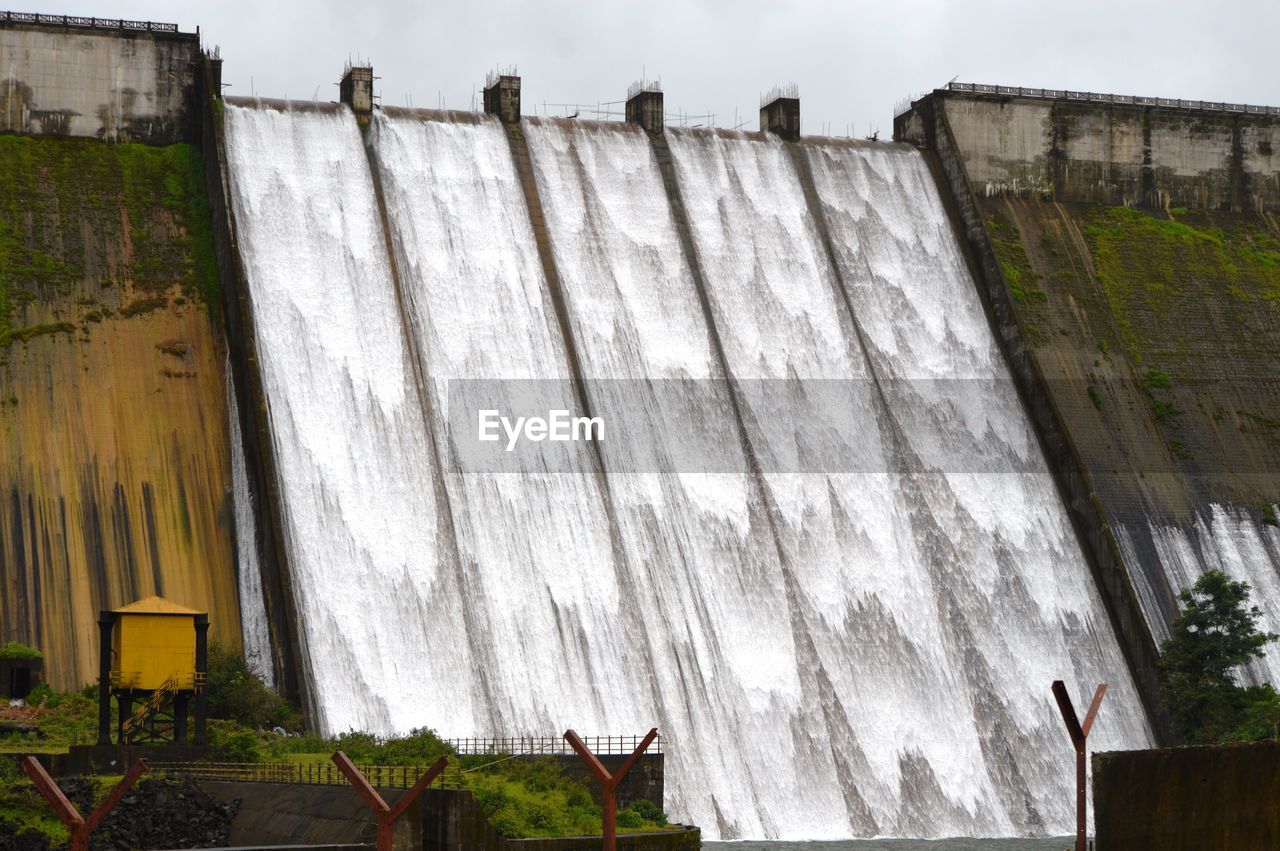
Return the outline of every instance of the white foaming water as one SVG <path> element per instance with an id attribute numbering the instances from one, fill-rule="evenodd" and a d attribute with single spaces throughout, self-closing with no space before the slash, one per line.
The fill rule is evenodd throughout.
<path id="1" fill-rule="evenodd" d="M 1138 564 L 1134 537 L 1144 533 L 1149 534 L 1168 585 L 1175 594 L 1190 588 L 1201 574 L 1212 569 L 1220 570 L 1234 580 L 1250 584 L 1250 604 L 1258 606 L 1262 613 L 1258 626 L 1262 631 L 1280 634 L 1280 528 L 1257 523 L 1248 512 L 1235 508 L 1214 504 L 1187 529 L 1176 525 L 1151 522 L 1144 531 L 1118 526 L 1115 532 L 1127 562 Z M 1169 628 L 1153 590 L 1141 570 L 1133 570 L 1133 575 L 1148 624 L 1158 642 L 1170 638 Z M 1244 668 L 1244 679 L 1251 684 L 1269 683 L 1280 686 L 1280 648 L 1272 643 L 1263 658 L 1252 662 Z"/>
<path id="2" fill-rule="evenodd" d="M 321 726 L 392 732 L 426 724 L 449 736 L 641 731 L 656 723 L 668 737 L 668 812 L 702 824 L 708 837 L 838 838 L 854 835 L 988 835 L 1063 832 L 1071 826 L 1071 750 L 1047 687 L 1062 677 L 1080 702 L 1103 679 L 1112 685 L 1095 735 L 1098 748 L 1148 744 L 1140 706 L 1028 425 L 1012 393 L 926 171 L 916 153 L 807 146 L 838 261 L 832 269 L 786 148 L 779 143 L 668 131 L 712 316 L 705 316 L 647 137 L 630 130 L 524 123 L 565 305 L 563 334 L 505 134 L 498 122 L 376 115 L 370 133 L 392 241 L 388 250 L 362 140 L 349 113 L 227 108 L 233 192 L 275 442 L 296 603 Z M 715 437 L 734 472 L 684 472 L 664 442 L 549 445 L 543 455 L 510 454 L 506 471 L 478 470 L 450 415 L 479 379 L 569 379 L 590 408 L 647 412 L 657 430 L 689 422 Z M 950 453 L 996 458 L 1001 474 L 941 469 Z M 656 381 L 728 378 L 704 393 L 662 393 Z M 494 407 L 521 407 L 508 385 L 492 385 Z M 951 386 L 897 382 L 896 378 L 987 378 Z"/>
<path id="3" fill-rule="evenodd" d="M 233 203 L 250 292 L 257 345 L 269 409 L 301 643 L 322 730 L 400 729 L 430 722 L 444 731 L 471 722 L 473 665 L 466 648 L 454 560 L 438 508 L 435 461 L 406 353 L 371 177 L 356 124 L 347 109 L 329 112 L 227 106 L 227 136 Z M 445 700 L 435 688 L 441 681 L 455 684 Z"/>
<path id="4" fill-rule="evenodd" d="M 619 617 L 622 607 L 620 580 L 626 574 L 615 557 L 606 507 L 590 452 L 579 444 L 542 444 L 559 453 L 560 472 L 544 472 L 540 457 L 500 472 L 471 467 L 457 449 L 467 436 L 448 432 L 448 418 L 460 380 L 548 380 L 568 378 L 570 366 L 539 261 L 536 244 L 505 133 L 496 119 L 453 122 L 376 117 L 373 138 L 410 326 L 428 389 L 462 566 L 464 602 L 472 627 L 465 635 L 478 665 L 467 677 L 482 681 L 486 701 L 467 718 L 436 726 L 452 735 L 544 733 L 565 728 L 614 729 L 622 712 L 633 729 L 637 717 L 652 717 L 652 707 L 637 684 Z M 522 410 L 521 384 L 502 388 L 491 404 L 503 412 Z"/>
<path id="5" fill-rule="evenodd" d="M 252 496 L 250 492 L 236 395 L 229 360 L 224 366 L 228 404 L 236 546 L 238 587 L 244 655 L 251 669 L 258 673 L 267 685 L 274 686 L 274 669 L 268 622 L 263 593 L 257 542 L 257 531 Z"/>
<path id="6" fill-rule="evenodd" d="M 712 829 L 735 835 L 764 835 L 768 818 L 754 815 L 758 810 L 802 813 L 824 793 L 796 774 L 794 765 L 767 758 L 792 751 L 787 709 L 799 698 L 796 662 L 779 559 L 757 484 L 747 474 L 732 404 L 723 382 L 681 395 L 672 386 L 678 379 L 723 379 L 649 141 L 643 134 L 602 127 L 526 123 L 525 128 L 574 338 L 582 355 L 586 385 L 597 412 L 647 415 L 649 431 L 683 436 L 673 441 L 605 441 L 602 456 L 629 573 L 628 643 L 635 650 L 628 663 L 649 679 L 636 684 L 642 701 L 617 693 L 607 700 L 613 719 L 640 729 L 659 722 L 671 753 L 666 776 L 668 808 Z M 686 439 L 701 446 L 705 423 L 714 439 L 727 444 L 732 473 L 682 472 L 689 459 L 670 455 Z M 658 713 L 645 718 L 636 712 L 653 702 Z"/>
<path id="7" fill-rule="evenodd" d="M 1143 712 L 1085 563 L 995 348 L 922 159 L 906 149 L 805 146 L 839 266 L 839 280 L 826 261 L 794 165 L 782 143 L 678 131 L 667 133 L 712 307 L 732 373 L 737 377 L 878 379 L 858 384 L 868 396 L 839 417 L 859 423 L 850 433 L 880 453 L 884 472 L 819 475 L 765 473 L 783 524 L 778 528 L 792 583 L 792 616 L 811 650 L 802 670 L 809 724 L 844 792 L 845 807 L 826 823 L 805 825 L 808 835 L 846 830 L 899 835 L 988 835 L 1065 830 L 1071 823 L 1070 794 L 1060 761 L 1070 755 L 1047 685 L 1061 677 L 1080 700 L 1101 680 L 1111 683 L 1109 726 L 1099 726 L 1096 747 L 1148 744 Z M 756 445 L 763 457 L 784 457 L 808 435 L 749 429 L 752 442 L 785 442 L 783 450 Z M 1007 472 L 991 473 L 942 467 L 948 459 L 976 456 Z M 743 399 L 751 422 L 775 421 L 780 411 L 755 412 L 750 397 Z M 795 753 L 820 765 L 823 753 Z M 854 457 L 854 449 L 835 449 L 835 457 Z"/>

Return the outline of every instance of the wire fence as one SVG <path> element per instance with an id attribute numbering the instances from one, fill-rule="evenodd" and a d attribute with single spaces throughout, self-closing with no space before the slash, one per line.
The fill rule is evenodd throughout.
<path id="1" fill-rule="evenodd" d="M 944 90 L 964 93 L 1009 96 L 1103 104 L 1144 106 L 1164 108 L 1275 116 L 1280 115 L 1280 107 L 1197 100 L 1178 99 L 1112 94 L 1056 89 L 1035 88 L 952 82 L 947 84 Z M 905 106 L 900 103 L 895 115 L 902 115 L 911 109 L 909 101 Z"/>
<path id="2" fill-rule="evenodd" d="M 520 737 L 466 738 L 445 740 L 459 755 L 570 755 L 576 753 L 563 737 L 544 736 L 540 737 Z M 629 755 L 642 743 L 644 736 L 618 736 L 581 737 L 582 742 L 596 755 Z M 663 754 L 663 739 L 659 735 L 645 752 L 649 754 Z"/>
<path id="3" fill-rule="evenodd" d="M 179 32 L 177 24 L 91 17 L 41 14 L 37 13 L 9 12 L 0 12 L 0 22 L 36 24 L 77 28 L 175 33 Z"/>

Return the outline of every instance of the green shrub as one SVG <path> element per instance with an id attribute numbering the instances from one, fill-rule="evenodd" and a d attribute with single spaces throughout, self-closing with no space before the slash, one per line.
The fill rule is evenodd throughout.
<path id="1" fill-rule="evenodd" d="M 489 822 L 493 829 L 500 835 L 507 838 L 520 838 L 526 835 L 523 822 L 513 808 L 508 807 L 488 815 Z"/>
<path id="2" fill-rule="evenodd" d="M 641 799 L 631 803 L 627 808 L 635 813 L 645 822 L 658 826 L 664 826 L 670 822 L 661 807 L 645 799 Z"/>
<path id="3" fill-rule="evenodd" d="M 63 697 L 44 683 L 38 683 L 26 697 L 27 704 L 31 706 L 43 706 L 50 709 L 57 708 L 63 702 Z"/>
<path id="4" fill-rule="evenodd" d="M 44 658 L 39 650 L 15 641 L 11 641 L 0 645 L 0 659 L 7 660 L 15 660 L 38 661 Z"/>
<path id="5" fill-rule="evenodd" d="M 623 809 L 617 812 L 616 825 L 619 829 L 633 830 L 644 826 L 644 820 L 636 813 L 632 810 L 628 809 Z"/>
<path id="6" fill-rule="evenodd" d="M 381 741 L 375 749 L 372 761 L 377 764 L 390 765 L 422 765 L 434 763 L 440 757 L 453 754 L 452 748 L 428 728 L 414 728 L 407 736 L 391 738 Z"/>
<path id="7" fill-rule="evenodd" d="M 264 754 L 261 739 L 258 734 L 244 728 L 235 722 L 217 719 L 208 721 L 208 744 L 219 755 L 219 759 L 231 762 L 263 762 Z"/>
<path id="8" fill-rule="evenodd" d="M 511 806 L 512 801 L 501 784 L 493 784 L 472 789 L 473 795 L 477 803 L 486 814 L 494 814 Z"/>
<path id="9" fill-rule="evenodd" d="M 1245 689 L 1242 696 L 1244 704 L 1241 714 L 1241 724 L 1223 738 L 1228 741 L 1257 741 L 1271 739 L 1280 739 L 1280 696 L 1270 684 Z"/>
<path id="10" fill-rule="evenodd" d="M 95 741 L 97 733 L 97 713 L 96 692 L 93 698 L 86 697 L 82 692 L 56 695 L 56 701 L 45 705 L 49 711 L 35 722 L 47 740 L 72 744 L 87 744 Z"/>
<path id="11" fill-rule="evenodd" d="M 302 726 L 300 713 L 272 689 L 268 688 L 250 668 L 242 655 L 216 641 L 210 641 L 206 685 L 208 700 L 208 714 L 210 718 L 234 721 L 252 729 L 280 726 L 286 729 L 297 729 Z"/>
<path id="12" fill-rule="evenodd" d="M 349 731 L 339 736 L 337 742 L 338 749 L 342 750 L 352 760 L 359 763 L 372 763 L 376 762 L 375 756 L 380 744 L 378 737 L 370 733 L 358 731 Z"/>
<path id="13" fill-rule="evenodd" d="M 1266 654 L 1264 648 L 1278 636 L 1257 630 L 1261 612 L 1256 606 L 1248 606 L 1249 584 L 1231 580 L 1218 570 L 1204 572 L 1192 588 L 1178 595 L 1184 607 L 1171 626 L 1171 638 L 1162 643 L 1158 669 L 1174 730 L 1190 744 L 1230 741 L 1243 732 L 1262 737 L 1280 717 L 1280 703 L 1271 687 L 1243 688 L 1236 683 L 1234 669 Z"/>
<path id="14" fill-rule="evenodd" d="M 268 738 L 267 746 L 272 758 L 277 759 L 292 754 L 330 754 L 339 749 L 338 740 L 311 734 L 287 736 L 272 736 Z"/>
<path id="15" fill-rule="evenodd" d="M 527 803 L 524 809 L 525 820 L 533 832 L 557 833 L 562 832 L 560 813 L 551 807 L 547 802 L 532 801 Z"/>

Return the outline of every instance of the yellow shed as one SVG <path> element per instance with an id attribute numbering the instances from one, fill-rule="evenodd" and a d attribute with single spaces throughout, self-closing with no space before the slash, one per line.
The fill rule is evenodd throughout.
<path id="1" fill-rule="evenodd" d="M 196 688 L 196 618 L 204 613 L 183 607 L 157 596 L 152 596 L 114 610 L 116 617 L 112 633 L 112 684 L 118 689 L 160 690 L 171 676 L 176 678 L 177 690 L 191 691 Z"/>

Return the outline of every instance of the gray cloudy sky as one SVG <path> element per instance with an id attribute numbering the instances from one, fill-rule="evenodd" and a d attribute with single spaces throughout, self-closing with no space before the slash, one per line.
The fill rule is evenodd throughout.
<path id="1" fill-rule="evenodd" d="M 714 113 L 717 126 L 733 126 L 736 120 L 755 130 L 759 95 L 776 83 L 799 83 L 805 134 L 867 135 L 869 126 L 890 135 L 895 102 L 957 78 L 970 81 L 1280 105 L 1276 59 L 1280 2 L 1123 0 L 1066 2 L 905 0 L 877 2 L 780 2 L 709 0 L 486 2 L 379 2 L 375 0 L 255 2 L 160 2 L 156 0 L 63 0 L 53 3 L 12 1 L 14 10 L 136 18 L 178 23 L 184 31 L 200 27 L 207 44 L 221 46 L 228 93 L 333 100 L 344 61 L 366 56 L 375 67 L 383 104 L 468 107 L 489 69 L 515 64 L 523 78 L 524 113 L 542 112 L 542 104 L 591 103 L 624 99 L 627 86 L 644 72 L 662 80 L 668 112 Z"/>

